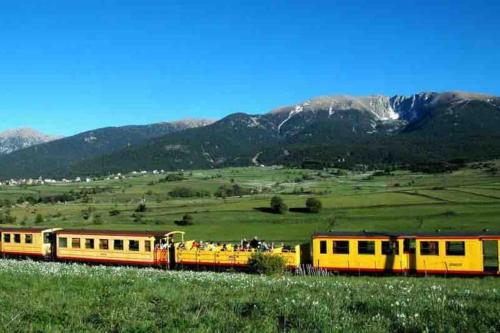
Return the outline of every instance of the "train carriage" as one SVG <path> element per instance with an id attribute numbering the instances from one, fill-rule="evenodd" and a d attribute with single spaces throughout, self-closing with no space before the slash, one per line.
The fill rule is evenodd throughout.
<path id="1" fill-rule="evenodd" d="M 4 257 L 26 257 L 33 258 L 50 259 L 53 255 L 56 249 L 53 243 L 55 232 L 60 229 L 55 228 L 51 229 L 45 228 L 0 228 L 0 251 Z"/>
<path id="2" fill-rule="evenodd" d="M 56 231 L 57 241 L 57 248 L 56 259 L 60 261 L 71 261 L 90 262 L 106 264 L 134 265 L 149 266 L 160 266 L 165 265 L 169 262 L 169 257 L 166 251 L 160 251 L 160 244 L 167 242 L 166 232 L 130 231 L 85 230 L 64 230 Z"/>
<path id="3" fill-rule="evenodd" d="M 328 232 L 314 234 L 312 238 L 312 259 L 314 267 L 337 272 L 402 273 L 431 274 L 449 274 L 472 275 L 499 274 L 500 248 L 500 233 L 486 233 L 479 234 L 454 232 L 440 233 L 397 234 L 366 232 Z"/>

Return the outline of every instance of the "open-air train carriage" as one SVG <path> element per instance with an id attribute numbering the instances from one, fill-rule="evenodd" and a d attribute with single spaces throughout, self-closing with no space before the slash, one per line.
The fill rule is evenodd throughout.
<path id="1" fill-rule="evenodd" d="M 227 245 L 222 244 L 213 249 L 201 249 L 192 247 L 192 241 L 188 241 L 183 248 L 176 248 L 176 264 L 184 266 L 211 267 L 221 267 L 244 268 L 249 266 L 249 261 L 255 250 L 246 251 L 235 249 L 231 245 Z M 282 257 L 289 269 L 295 269 L 299 267 L 301 255 L 299 245 L 298 245 L 291 249 L 287 249 L 280 247 L 264 253 L 266 253 Z"/>

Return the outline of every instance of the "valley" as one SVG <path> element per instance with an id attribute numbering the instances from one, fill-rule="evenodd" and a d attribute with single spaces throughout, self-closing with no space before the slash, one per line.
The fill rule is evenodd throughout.
<path id="1" fill-rule="evenodd" d="M 216 241 L 237 241 L 255 236 L 266 240 L 293 243 L 307 242 L 314 231 L 338 230 L 397 231 L 401 232 L 448 230 L 481 231 L 485 229 L 498 230 L 500 211 L 500 174 L 490 172 L 492 165 L 500 166 L 500 162 L 494 160 L 486 170 L 481 164 L 475 164 L 451 173 L 427 174 L 406 171 L 378 172 L 356 172 L 338 169 L 328 169 L 323 171 L 294 169 L 279 167 L 251 167 L 188 171 L 180 174 L 176 173 L 139 175 L 125 175 L 119 180 L 99 180 L 87 183 L 0 187 L 0 217 L 5 226 L 12 225 L 28 227 L 47 226 L 74 228 L 135 230 L 184 230 L 189 238 Z M 285 215 L 266 212 L 273 195 L 280 195 L 291 210 Z M 302 210 L 308 197 L 320 198 L 324 208 L 317 214 L 306 213 Z M 186 226 L 176 224 L 186 213 L 192 216 L 193 224 Z M 145 202 L 146 210 L 138 211 L 140 202 Z"/>

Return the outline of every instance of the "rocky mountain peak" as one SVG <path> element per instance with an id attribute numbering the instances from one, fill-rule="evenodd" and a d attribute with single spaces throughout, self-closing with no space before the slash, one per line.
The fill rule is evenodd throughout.
<path id="1" fill-rule="evenodd" d="M 56 140 L 61 138 L 61 136 L 48 135 L 40 132 L 31 128 L 20 128 L 16 129 L 9 129 L 4 131 L 0 133 L 0 154 L 8 154 L 12 152 L 32 146 Z"/>
<path id="2" fill-rule="evenodd" d="M 186 118 L 176 121 L 170 122 L 172 125 L 181 127 L 186 128 L 192 128 L 206 126 L 211 124 L 215 121 L 211 119 L 195 118 Z"/>

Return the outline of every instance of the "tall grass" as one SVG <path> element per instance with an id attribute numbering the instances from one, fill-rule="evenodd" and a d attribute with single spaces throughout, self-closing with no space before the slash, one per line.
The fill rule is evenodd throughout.
<path id="1" fill-rule="evenodd" d="M 349 277 L 268 277 L 239 274 L 221 274 L 202 272 L 175 272 L 117 267 L 106 267 L 0 260 L 0 331 L 101 331 L 156 332 L 160 331 L 219 332 L 281 332 L 285 331 L 348 332 L 368 331 L 373 332 L 393 331 L 408 332 L 424 331 L 439 332 L 496 332 L 500 330 L 500 280 L 493 278 L 473 279 Z"/>

